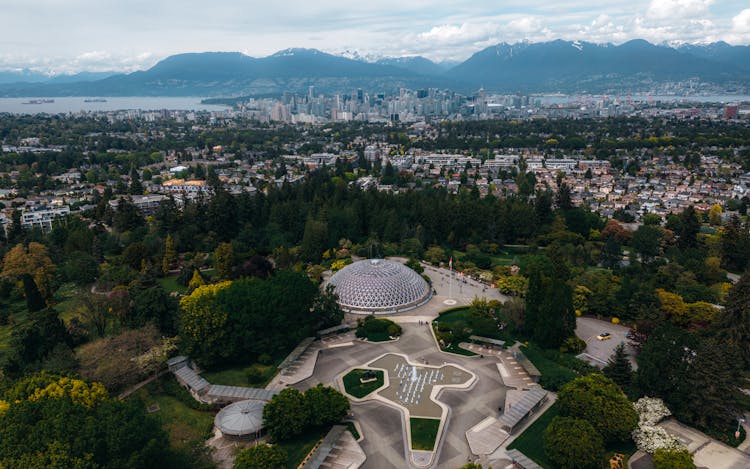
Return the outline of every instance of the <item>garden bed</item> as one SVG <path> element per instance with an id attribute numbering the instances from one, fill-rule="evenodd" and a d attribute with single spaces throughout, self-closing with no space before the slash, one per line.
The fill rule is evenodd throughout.
<path id="1" fill-rule="evenodd" d="M 365 397 L 376 390 L 380 388 L 384 385 L 384 374 L 382 370 L 376 370 L 354 369 L 345 375 L 343 378 L 344 387 L 346 392 L 352 396 L 360 399 Z M 376 380 L 363 383 L 360 381 L 362 377 L 367 371 L 374 371 L 377 379 Z"/>
<path id="2" fill-rule="evenodd" d="M 418 418 L 414 417 L 410 419 L 411 441 L 412 449 L 419 451 L 433 451 L 440 424 L 440 419 Z"/>

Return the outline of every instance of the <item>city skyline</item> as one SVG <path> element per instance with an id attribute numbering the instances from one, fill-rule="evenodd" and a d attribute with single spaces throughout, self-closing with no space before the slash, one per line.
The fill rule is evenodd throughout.
<path id="1" fill-rule="evenodd" d="M 258 5 L 249 10 L 236 1 L 222 0 L 208 4 L 204 2 L 165 0 L 153 5 L 141 0 L 115 5 L 87 0 L 76 0 L 62 4 L 48 0 L 9 0 L 3 9 L 7 24 L 0 33 L 0 71 L 27 68 L 38 72 L 59 74 L 83 71 L 111 71 L 126 72 L 148 68 L 164 57 L 181 52 L 220 51 L 239 51 L 255 57 L 265 56 L 290 47 L 308 47 L 330 52 L 356 51 L 364 56 L 424 56 L 438 62 L 464 60 L 477 51 L 500 42 L 539 41 L 562 39 L 618 44 L 633 39 L 644 39 L 657 43 L 725 41 L 735 45 L 750 43 L 750 9 L 744 1 L 689 0 L 611 1 L 604 5 L 588 0 L 554 2 L 538 0 L 504 2 L 501 7 L 481 3 L 416 0 L 405 4 L 387 0 L 368 5 L 326 0 L 312 4 L 296 1 Z"/>

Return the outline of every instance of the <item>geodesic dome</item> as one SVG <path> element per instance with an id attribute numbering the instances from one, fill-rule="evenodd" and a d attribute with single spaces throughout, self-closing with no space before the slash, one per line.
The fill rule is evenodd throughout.
<path id="1" fill-rule="evenodd" d="M 329 279 L 328 284 L 333 285 L 341 307 L 346 311 L 357 313 L 393 313 L 410 309 L 425 303 L 430 299 L 432 290 L 426 281 L 413 270 L 400 263 L 382 259 L 369 259 L 356 262 L 345 267 L 336 273 Z"/>

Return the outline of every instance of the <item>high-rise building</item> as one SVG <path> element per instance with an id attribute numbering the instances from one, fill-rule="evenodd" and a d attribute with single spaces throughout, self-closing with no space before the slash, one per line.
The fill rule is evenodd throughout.
<path id="1" fill-rule="evenodd" d="M 737 119 L 739 112 L 739 106 L 737 105 L 726 105 L 724 109 L 724 118 L 727 119 Z"/>

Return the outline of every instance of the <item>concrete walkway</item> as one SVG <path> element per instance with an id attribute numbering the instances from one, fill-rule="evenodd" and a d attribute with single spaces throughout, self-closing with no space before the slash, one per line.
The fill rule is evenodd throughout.
<path id="1" fill-rule="evenodd" d="M 750 468 L 750 455 L 736 448 L 730 447 L 718 441 L 691 427 L 685 425 L 672 418 L 664 421 L 658 425 L 663 428 L 668 432 L 676 437 L 685 444 L 692 455 L 695 463 L 699 467 L 704 467 L 712 469 L 745 469 Z"/>
<path id="2" fill-rule="evenodd" d="M 319 355 L 327 349 L 352 346 L 356 339 L 354 330 L 344 333 L 331 336 L 315 341 L 295 360 L 274 377 L 266 387 L 266 389 L 280 390 L 286 387 L 303 381 L 313 376 Z"/>
<path id="3" fill-rule="evenodd" d="M 507 387 L 515 389 L 528 389 L 537 385 L 519 363 L 513 354 L 513 350 L 503 349 L 497 346 L 473 344 L 462 342 L 459 347 L 487 357 L 493 357 L 499 360 L 497 367 L 504 385 Z"/>

